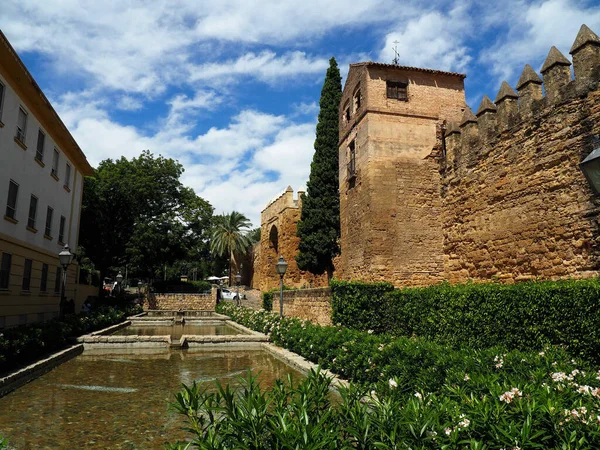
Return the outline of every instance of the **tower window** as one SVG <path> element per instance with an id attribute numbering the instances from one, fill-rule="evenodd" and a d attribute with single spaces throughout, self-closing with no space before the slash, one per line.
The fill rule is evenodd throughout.
<path id="1" fill-rule="evenodd" d="M 361 91 L 359 90 L 357 90 L 354 96 L 354 111 L 355 113 L 360 109 L 361 105 Z"/>
<path id="2" fill-rule="evenodd" d="M 387 98 L 400 100 L 404 101 L 408 101 L 407 90 L 407 83 L 395 81 L 389 81 L 389 79 L 386 83 L 387 87 Z"/>
<path id="3" fill-rule="evenodd" d="M 348 177 L 353 179 L 356 175 L 356 160 L 355 145 L 355 141 L 351 141 L 349 145 L 348 150 L 348 161 L 347 165 L 348 171 Z"/>

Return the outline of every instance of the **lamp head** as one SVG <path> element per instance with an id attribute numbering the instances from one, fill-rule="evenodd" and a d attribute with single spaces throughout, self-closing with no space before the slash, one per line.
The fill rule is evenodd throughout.
<path id="1" fill-rule="evenodd" d="M 277 273 L 281 276 L 283 276 L 286 272 L 288 265 L 286 261 L 284 260 L 283 256 L 280 256 L 280 257 L 277 263 L 276 262 L 276 267 Z"/>
<path id="2" fill-rule="evenodd" d="M 68 245 L 65 245 L 63 249 L 59 254 L 59 261 L 62 267 L 66 269 L 66 267 L 70 265 L 73 259 L 74 255 L 71 253 Z"/>

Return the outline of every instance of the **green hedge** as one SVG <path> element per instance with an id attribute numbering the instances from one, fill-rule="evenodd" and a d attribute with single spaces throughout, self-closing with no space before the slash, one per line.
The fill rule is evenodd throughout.
<path id="1" fill-rule="evenodd" d="M 302 448 L 455 449 L 509 449 L 520 448 L 577 449 L 600 448 L 600 421 L 597 413 L 600 396 L 600 373 L 591 365 L 568 354 L 562 346 L 551 346 L 533 351 L 505 350 L 499 347 L 479 350 L 465 346 L 456 349 L 420 338 L 370 333 L 338 326 L 323 327 L 294 318 L 279 319 L 277 314 L 236 307 L 230 304 L 222 304 L 219 310 L 252 329 L 269 334 L 272 342 L 286 348 L 360 386 L 349 421 L 354 430 L 361 427 L 361 432 L 352 435 L 365 437 L 365 443 L 343 442 L 327 447 L 306 445 Z M 327 430 L 327 435 L 343 438 L 348 435 L 348 430 L 338 429 L 339 420 L 332 420 L 316 427 Z M 379 446 L 369 437 L 380 433 L 389 437 L 389 445 Z M 257 409 L 246 409 L 252 412 L 252 420 L 267 420 Z M 247 448 L 241 442 L 230 442 L 229 448 Z M 290 418 L 290 427 L 299 426 L 299 420 Z M 234 419 L 243 420 L 241 411 Z M 367 406 L 361 410 L 355 409 L 363 404 Z M 342 393 L 342 406 L 347 397 Z M 212 448 L 200 446 L 191 448 Z"/>
<path id="2" fill-rule="evenodd" d="M 394 287 L 391 283 L 375 283 L 351 282 L 332 280 L 330 283 L 332 294 L 332 323 L 339 324 L 352 328 L 365 331 L 371 329 L 377 332 L 384 331 L 382 312 L 382 300 L 386 293 L 393 291 Z"/>
<path id="3" fill-rule="evenodd" d="M 135 307 L 119 309 L 110 307 L 103 307 L 92 312 L 66 316 L 62 319 L 53 319 L 49 321 L 20 326 L 3 330 L 0 334 L 0 376 L 8 373 L 22 366 L 26 365 L 63 348 L 68 345 L 70 337 L 75 337 L 95 331 L 123 321 L 127 316 L 141 312 L 141 307 Z"/>
<path id="4" fill-rule="evenodd" d="M 416 335 L 432 341 L 457 347 L 485 348 L 498 345 L 511 349 L 538 349 L 547 344 L 566 345 L 572 355 L 594 361 L 600 361 L 600 281 L 596 279 L 581 280 L 530 282 L 509 285 L 495 284 L 475 284 L 451 285 L 446 283 L 424 288 L 407 288 L 385 292 L 380 284 L 366 285 L 362 283 L 334 283 L 333 320 L 353 328 L 409 336 Z"/>

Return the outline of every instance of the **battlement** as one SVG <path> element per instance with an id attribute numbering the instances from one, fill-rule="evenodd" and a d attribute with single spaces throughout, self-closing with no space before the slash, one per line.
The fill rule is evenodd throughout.
<path id="1" fill-rule="evenodd" d="M 278 216 L 281 212 L 281 211 L 287 208 L 299 209 L 302 205 L 302 196 L 305 191 L 297 191 L 297 198 L 294 198 L 294 192 L 292 187 L 288 186 L 286 190 L 281 193 L 269 202 L 265 208 L 261 211 L 261 223 L 267 223 L 270 217 Z"/>
<path id="2" fill-rule="evenodd" d="M 600 80 L 600 37 L 583 24 L 570 50 L 573 64 L 553 45 L 541 69 L 541 78 L 529 64 L 525 65 L 516 87 L 516 92 L 506 81 L 502 82 L 494 102 L 485 95 L 475 115 L 467 106 L 460 121 L 447 123 L 444 137 L 445 149 L 445 157 L 442 162 L 442 168 L 448 177 L 455 171 L 458 176 L 462 170 L 475 164 L 499 146 L 499 141 L 512 139 L 515 127 L 531 127 L 538 128 L 543 119 L 552 115 L 556 108 L 585 97 L 590 93 L 598 89 Z M 571 77 L 571 64 L 574 70 L 574 78 Z"/>

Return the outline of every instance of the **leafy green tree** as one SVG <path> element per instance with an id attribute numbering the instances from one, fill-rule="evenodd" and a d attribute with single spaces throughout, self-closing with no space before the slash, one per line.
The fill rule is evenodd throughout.
<path id="1" fill-rule="evenodd" d="M 248 233 L 251 223 L 247 217 L 236 211 L 234 211 L 229 214 L 215 217 L 215 224 L 211 244 L 211 251 L 213 255 L 218 257 L 228 255 L 229 259 L 229 283 L 232 284 L 232 273 L 233 263 L 236 254 L 245 255 L 251 244 Z"/>
<path id="2" fill-rule="evenodd" d="M 311 165 L 311 171 L 307 187 L 307 192 L 302 201 L 301 219 L 298 224 L 297 235 L 300 239 L 299 250 L 296 260 L 299 268 L 315 274 L 327 273 L 330 279 L 334 270 L 333 258 L 340 253 L 339 241 L 340 231 L 338 158 L 338 110 L 342 92 L 340 73 L 335 58 L 331 58 L 321 93 L 319 115 L 316 130 L 315 151 Z"/>
<path id="3" fill-rule="evenodd" d="M 256 244 L 254 243 L 260 242 L 261 236 L 261 229 L 262 228 L 258 227 L 253 229 L 248 232 L 248 237 L 251 243 L 252 244 Z"/>
<path id="4" fill-rule="evenodd" d="M 157 268 L 193 254 L 208 253 L 208 231 L 211 225 L 212 209 L 209 203 L 199 197 L 190 189 L 183 186 L 180 180 L 184 168 L 177 161 L 160 156 L 156 157 L 148 151 L 144 151 L 139 157 L 129 160 L 123 157 L 115 161 L 108 159 L 100 163 L 93 177 L 85 178 L 82 208 L 80 244 L 103 278 L 113 267 L 136 266 L 140 275 L 153 276 Z"/>

